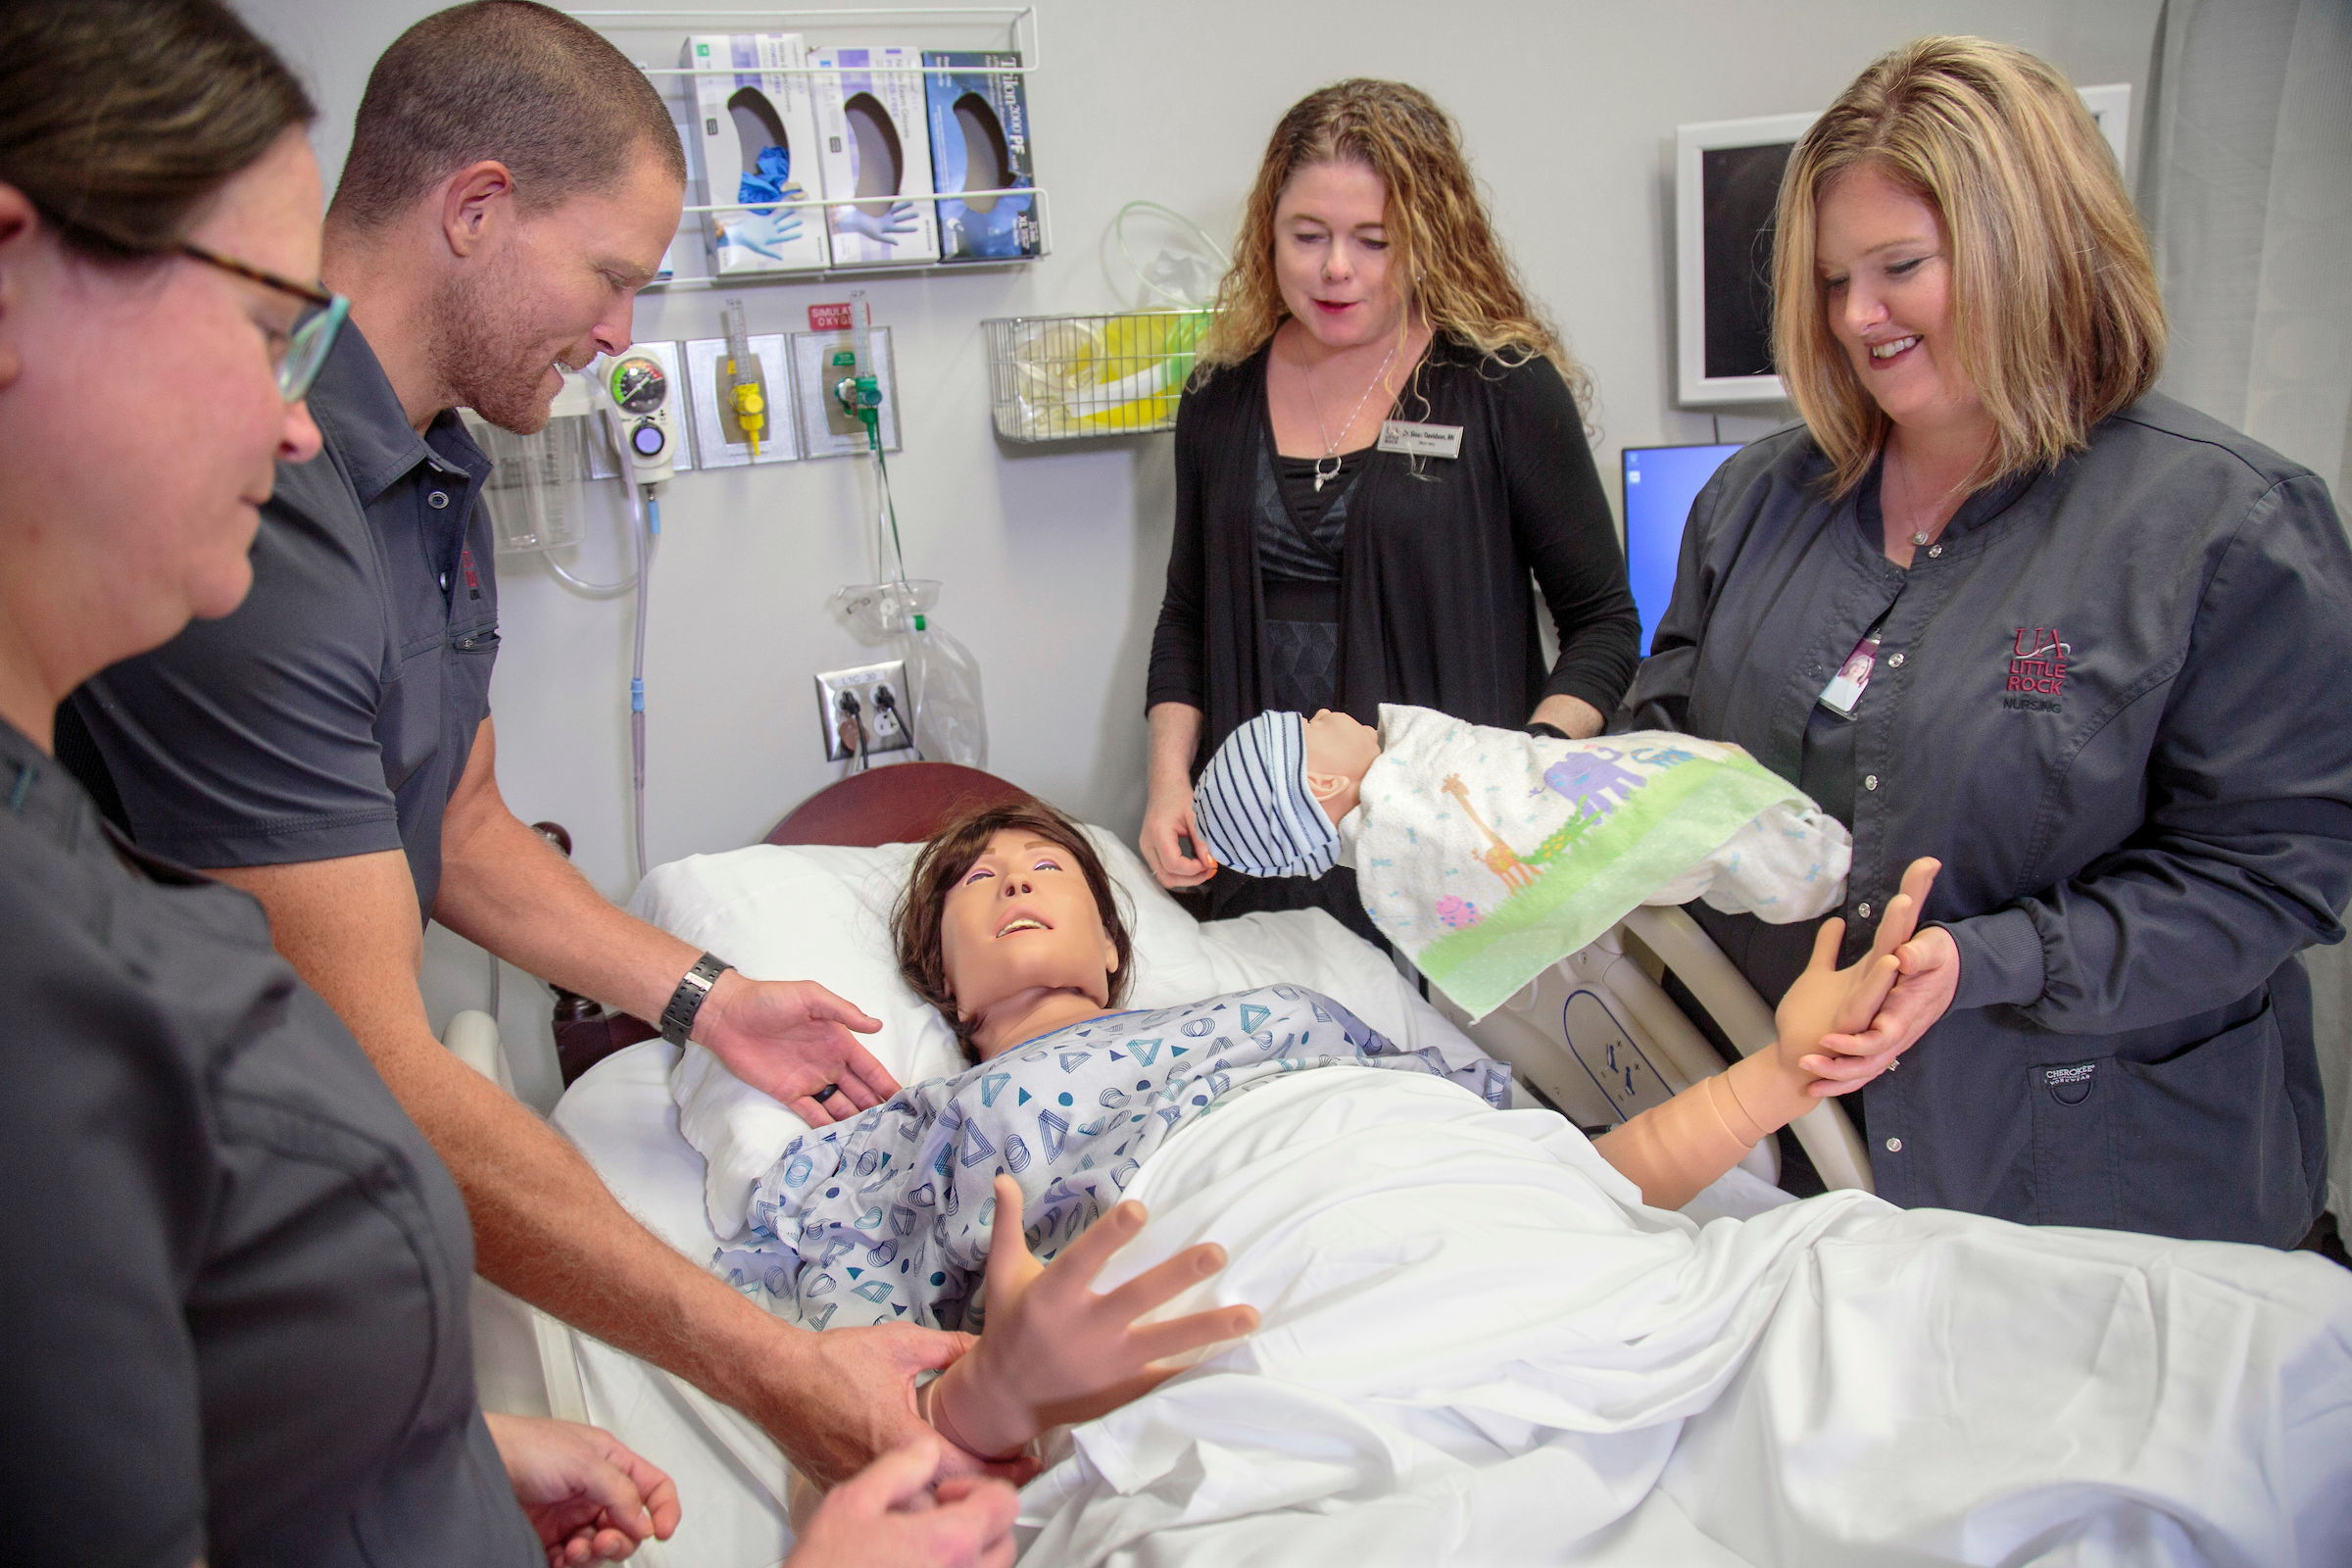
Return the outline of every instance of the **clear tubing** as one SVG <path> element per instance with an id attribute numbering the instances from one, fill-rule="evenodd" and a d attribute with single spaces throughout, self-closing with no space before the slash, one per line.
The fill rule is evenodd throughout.
<path id="1" fill-rule="evenodd" d="M 636 539 L 637 566 L 633 665 L 630 686 L 633 766 L 633 818 L 638 880 L 642 880 L 647 870 L 645 791 L 646 758 L 644 664 L 650 603 L 650 570 L 654 539 L 660 533 L 660 509 L 650 488 L 631 485 L 632 530 Z"/>

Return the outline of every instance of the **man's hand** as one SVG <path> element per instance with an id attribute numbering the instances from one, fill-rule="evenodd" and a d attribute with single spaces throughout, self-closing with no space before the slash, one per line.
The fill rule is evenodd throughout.
<path id="1" fill-rule="evenodd" d="M 794 1334 L 797 1354 L 778 1362 L 761 1397 L 749 1397 L 741 1406 L 781 1444 L 796 1469 L 822 1488 L 840 1484 L 882 1454 L 933 1431 L 917 1414 L 914 1384 L 919 1373 L 942 1370 L 960 1360 L 976 1342 L 975 1336 L 890 1324 Z M 1020 1484 L 1038 1472 L 1038 1464 L 1026 1458 L 1005 1464 L 985 1464 L 980 1458 L 952 1447 L 944 1462 L 950 1474 L 990 1473 Z"/>
<path id="2" fill-rule="evenodd" d="M 674 1531 L 681 1513 L 670 1478 L 601 1430 L 567 1422 L 486 1413 L 485 1418 L 516 1496 L 545 1548 L 551 1568 L 626 1559 L 649 1534 L 666 1541 Z"/>
<path id="3" fill-rule="evenodd" d="M 878 1032 L 881 1023 L 814 982 L 751 981 L 732 968 L 719 976 L 697 1013 L 691 1037 L 710 1050 L 739 1079 L 778 1100 L 815 1128 L 849 1118 L 898 1094 L 900 1085 L 852 1034 Z M 820 1103 L 811 1097 L 834 1085 L 841 1091 Z"/>
<path id="4" fill-rule="evenodd" d="M 1002 1480 L 947 1474 L 955 1449 L 925 1429 L 830 1492 L 803 1533 L 785 1568 L 1009 1568 L 1015 1552 L 1010 1531 L 1018 1512 L 1017 1493 Z"/>
<path id="5" fill-rule="evenodd" d="M 1139 1327 L 1135 1321 L 1225 1266 L 1225 1250 L 1212 1243 L 1190 1248 L 1106 1294 L 1096 1295 L 1090 1287 L 1111 1256 L 1141 1230 L 1147 1216 L 1141 1203 L 1121 1202 L 1066 1247 L 1051 1268 L 1040 1264 L 1028 1249 L 1022 1225 L 1022 1196 L 1012 1177 L 999 1174 L 994 1183 L 996 1210 L 987 1275 L 987 1329 L 976 1350 L 931 1388 L 933 1419 L 954 1442 L 978 1445 L 984 1453 L 1011 1452 L 1051 1427 L 1088 1420 L 1140 1396 L 1181 1369 L 1159 1364 L 1186 1351 L 1253 1332 L 1260 1318 L 1250 1305 L 1225 1307 Z"/>

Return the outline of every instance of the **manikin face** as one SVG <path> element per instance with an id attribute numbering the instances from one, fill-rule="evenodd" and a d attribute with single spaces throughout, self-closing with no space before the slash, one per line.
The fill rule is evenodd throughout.
<path id="1" fill-rule="evenodd" d="M 978 1019 L 1005 1002 L 1035 1001 L 1053 992 L 1076 993 L 1099 1006 L 1107 1005 L 1110 978 L 1119 956 L 1077 860 L 1067 850 L 1028 828 L 1000 830 L 949 893 L 943 910 L 941 937 L 944 967 L 961 1016 Z"/>
<path id="2" fill-rule="evenodd" d="M 1303 735 L 1304 772 L 1306 787 L 1335 826 L 1359 804 L 1361 779 L 1382 751 L 1377 730 L 1362 724 L 1344 712 L 1322 710 L 1305 722 Z"/>
<path id="3" fill-rule="evenodd" d="M 1384 222 L 1387 193 L 1383 181 L 1367 165 L 1352 163 L 1311 165 L 1297 172 L 1278 197 L 1274 224 L 1274 266 L 1280 292 L 1291 315 L 1327 349 L 1347 349 L 1396 336 L 1406 306 L 1404 292 L 1392 280 L 1389 243 Z"/>
<path id="4" fill-rule="evenodd" d="M 557 366 L 582 369 L 600 353 L 618 354 L 631 342 L 633 296 L 654 277 L 679 222 L 684 193 L 650 152 L 635 160 L 627 175 L 612 188 L 586 191 L 542 212 L 519 214 L 509 196 L 483 217 L 482 242 L 442 290 L 436 306 L 446 357 L 437 370 L 458 401 L 499 426 L 524 434 L 543 428 L 563 381 Z"/>
<path id="5" fill-rule="evenodd" d="M 1895 424 L 1927 432 L 1984 418 L 1982 404 L 1961 368 L 1951 333 L 1952 271 L 1947 236 L 1935 207 L 1871 164 L 1838 175 L 1820 198 L 1817 210 L 1817 265 L 1830 330 L 1846 351 L 1861 383 Z"/>
<path id="6" fill-rule="evenodd" d="M 303 407 L 281 398 L 274 372 L 305 306 L 303 300 L 190 258 L 174 258 L 122 268 L 76 258 L 43 230 L 19 193 L 0 189 L 0 449 L 10 453 L 12 490 L 76 545 L 74 562 L 49 561 L 47 594 L 89 644 L 80 657 L 97 664 L 165 642 L 192 617 L 224 616 L 241 602 L 253 581 L 249 553 L 279 461 L 303 463 L 318 453 L 321 437 Z M 320 174 L 304 132 L 290 129 L 261 160 L 225 183 L 187 236 L 194 244 L 296 281 L 316 280 L 319 271 Z"/>

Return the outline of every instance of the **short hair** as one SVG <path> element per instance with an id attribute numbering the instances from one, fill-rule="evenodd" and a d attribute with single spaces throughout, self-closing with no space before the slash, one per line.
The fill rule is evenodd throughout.
<path id="1" fill-rule="evenodd" d="M 682 185 L 687 174 L 683 150 L 663 100 L 645 74 L 601 34 L 571 17 L 529 0 L 476 0 L 427 16 L 397 38 L 372 68 L 356 119 L 353 140 L 329 213 L 330 220 L 364 232 L 383 226 L 452 173 L 479 161 L 496 160 L 513 175 L 515 202 L 525 211 L 541 211 L 623 176 L 633 157 L 650 150 Z"/>
<path id="2" fill-rule="evenodd" d="M 283 62 L 219 0 L 11 0 L 0 6 L 0 179 L 20 190 L 74 252 L 102 261 L 163 255 L 182 241 L 221 186 L 263 158 L 287 130 L 307 126 L 317 115 L 311 99 Z"/>
<path id="3" fill-rule="evenodd" d="M 1385 218 L 1393 276 L 1406 284 L 1433 327 L 1485 353 L 1516 364 L 1543 357 L 1555 364 L 1588 414 L 1593 401 L 1590 376 L 1569 356 L 1556 330 L 1530 297 L 1494 230 L 1453 121 L 1427 93 L 1406 83 L 1351 77 L 1311 93 L 1285 112 L 1270 138 L 1246 207 L 1232 265 L 1219 288 L 1216 316 L 1199 356 L 1204 369 L 1241 363 L 1268 342 L 1287 313 L 1274 270 L 1275 216 L 1281 193 L 1302 168 L 1359 162 L 1380 177 L 1388 196 Z"/>
<path id="4" fill-rule="evenodd" d="M 1831 183 L 1856 168 L 1876 168 L 1936 209 L 1949 241 L 1955 355 L 1999 433 L 1981 484 L 2047 466 L 2087 445 L 2089 427 L 2147 393 L 2161 368 L 2167 331 L 2149 247 L 2110 149 L 2072 86 L 2058 71 L 2025 51 L 1978 38 L 1936 36 L 1896 49 L 1871 65 L 1807 131 L 1791 155 L 1780 191 L 1774 260 L 1774 345 L 1778 371 L 1813 437 L 1831 461 L 1833 492 L 1842 494 L 1861 482 L 1886 433 L 1887 421 L 1829 330 L 1825 294 L 1817 274 L 1817 205 Z"/>
<path id="5" fill-rule="evenodd" d="M 1109 1006 L 1119 1007 L 1129 991 L 1133 968 L 1133 942 L 1110 878 L 1082 826 L 1043 801 L 1028 800 L 974 809 L 958 816 L 933 835 L 918 854 L 892 915 L 892 935 L 901 974 L 917 996 L 947 1018 L 967 1060 L 978 1061 L 975 1040 L 979 1020 L 963 1018 L 948 981 L 941 934 L 947 896 L 998 833 L 1010 829 L 1031 832 L 1068 852 L 1085 880 L 1117 956 L 1117 969 L 1107 976 Z"/>

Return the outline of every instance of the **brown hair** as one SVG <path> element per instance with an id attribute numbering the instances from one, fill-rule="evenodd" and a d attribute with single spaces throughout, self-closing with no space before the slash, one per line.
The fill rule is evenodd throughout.
<path id="1" fill-rule="evenodd" d="M 1203 371 L 1240 363 L 1262 348 L 1287 315 L 1274 270 L 1275 213 L 1282 192 L 1301 168 L 1360 162 L 1379 177 L 1388 193 L 1384 220 L 1395 278 L 1411 280 L 1411 297 L 1434 329 L 1511 364 L 1548 358 L 1566 378 L 1582 409 L 1592 408 L 1591 376 L 1571 359 L 1553 326 L 1532 302 L 1494 229 L 1451 119 L 1421 89 L 1397 82 L 1353 77 L 1316 91 L 1290 108 L 1275 127 L 1245 210 L 1231 268 L 1220 284 L 1215 317 L 1199 355 Z"/>
<path id="2" fill-rule="evenodd" d="M 979 1020 L 963 1018 L 948 981 L 941 939 L 945 902 L 951 890 L 998 833 L 1009 829 L 1032 832 L 1068 852 L 1085 879 L 1117 956 L 1117 969 L 1108 976 L 1108 1004 L 1116 1008 L 1126 998 L 1133 970 L 1133 943 L 1109 876 L 1084 830 L 1064 813 L 1041 802 L 1032 800 L 975 809 L 958 817 L 937 832 L 919 852 L 892 917 L 892 933 L 901 974 L 915 994 L 949 1020 L 966 1059 L 978 1060 L 974 1038 Z"/>
<path id="3" fill-rule="evenodd" d="M 430 15 L 405 31 L 374 64 L 358 113 L 352 144 L 329 213 L 330 220 L 363 231 L 382 226 L 454 172 L 483 160 L 500 161 L 513 176 L 515 201 L 524 211 L 542 211 L 589 189 L 617 181 L 640 151 L 651 151 L 682 185 L 687 176 L 683 150 L 663 101 L 645 74 L 602 35 L 569 16 L 527 0 L 477 0 Z"/>
<path id="4" fill-rule="evenodd" d="M 1887 421 L 1829 329 L 1825 291 L 1817 273 L 1817 206 L 1831 182 L 1858 167 L 1875 167 L 1936 208 L 1949 241 L 1956 357 L 1997 429 L 1996 445 L 1976 482 L 1987 483 L 2050 464 L 2086 445 L 2090 426 L 2144 395 L 2161 369 L 2167 332 L 2149 247 L 2110 150 L 2072 85 L 2053 67 L 2016 48 L 1969 37 L 1927 37 L 1875 61 L 1808 130 L 1791 155 L 1779 196 L 1774 263 L 1774 344 L 1779 372 L 1813 437 L 1833 463 L 1833 488 L 1840 495 L 1862 480 L 1887 432 Z"/>
<path id="5" fill-rule="evenodd" d="M 219 0 L 9 0 L 0 6 L 0 179 L 20 190 L 74 251 L 102 261 L 160 255 L 181 242 L 222 185 L 261 159 L 288 129 L 307 126 L 317 111 L 284 63 Z"/>

